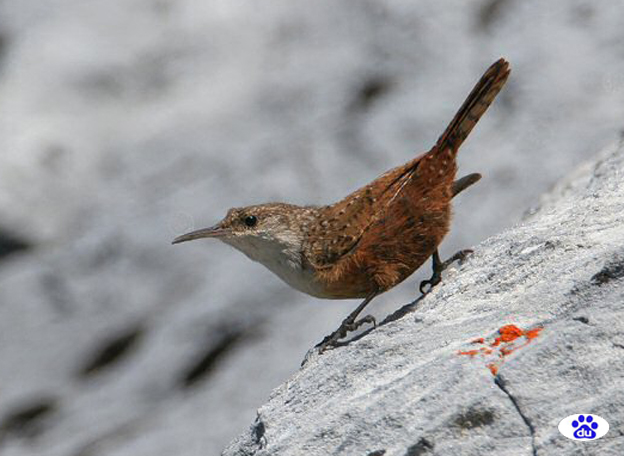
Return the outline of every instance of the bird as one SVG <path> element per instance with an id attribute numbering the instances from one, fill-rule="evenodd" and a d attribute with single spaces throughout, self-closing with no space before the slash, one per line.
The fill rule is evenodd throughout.
<path id="1" fill-rule="evenodd" d="M 341 339 L 364 324 L 376 325 L 375 319 L 370 315 L 357 319 L 365 307 L 377 296 L 404 281 L 431 257 L 433 273 L 430 279 L 420 283 L 420 290 L 424 295 L 440 282 L 442 272 L 453 262 L 462 260 L 473 251 L 465 248 L 442 262 L 437 248 L 450 229 L 452 198 L 479 180 L 482 176 L 476 172 L 455 180 L 457 169 L 456 157 L 459 148 L 505 84 L 510 73 L 510 64 L 501 57 L 486 70 L 433 147 L 404 164 L 392 169 L 335 203 L 323 206 L 303 206 L 285 203 L 270 203 L 231 208 L 223 219 L 211 227 L 197 230 L 175 237 L 173 244 L 199 239 L 217 239 L 235 248 L 254 261 L 261 263 L 290 286 L 306 294 L 323 299 L 364 299 L 346 318 L 338 328 L 317 345 L 319 352 L 336 347 Z"/>

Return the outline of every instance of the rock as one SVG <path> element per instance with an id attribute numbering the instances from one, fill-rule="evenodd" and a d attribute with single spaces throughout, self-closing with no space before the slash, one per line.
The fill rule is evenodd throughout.
<path id="1" fill-rule="evenodd" d="M 552 184 L 619 135 L 624 115 L 622 0 L 594 2 L 544 1 L 457 0 L 313 1 L 272 0 L 268 2 L 173 0 L 0 0 L 0 455 L 5 456 L 214 456 L 254 418 L 270 391 L 294 373 L 307 349 L 335 327 L 357 303 L 319 300 L 288 289 L 268 271 L 224 245 L 209 242 L 172 247 L 169 241 L 184 231 L 214 223 L 231 207 L 275 200 L 303 204 L 330 203 L 431 146 L 483 70 L 499 56 L 507 57 L 514 67 L 508 85 L 463 146 L 459 157 L 461 174 L 481 172 L 485 178 L 457 199 L 451 232 L 440 248 L 443 256 L 473 245 L 513 224 Z M 413 301 L 417 285 L 430 271 L 426 266 L 403 284 L 376 299 L 369 309 L 380 321 L 401 302 Z M 424 439 L 409 443 L 412 453 L 425 452 L 434 442 Z M 460 421 L 487 422 L 486 415 Z"/>
<path id="2" fill-rule="evenodd" d="M 347 345 L 310 358 L 300 370 L 273 392 L 268 402 L 259 409 L 255 423 L 223 452 L 224 456 L 263 455 L 366 455 L 407 456 L 432 454 L 451 455 L 533 455 L 580 454 L 582 444 L 596 455 L 624 455 L 624 388 L 624 246 L 624 145 L 608 149 L 597 162 L 554 191 L 523 223 L 483 242 L 460 268 L 447 274 L 442 284 L 394 318 Z M 610 432 L 601 441 L 577 443 L 560 435 L 556 426 L 562 418 L 575 413 L 596 413 L 610 422 Z"/>

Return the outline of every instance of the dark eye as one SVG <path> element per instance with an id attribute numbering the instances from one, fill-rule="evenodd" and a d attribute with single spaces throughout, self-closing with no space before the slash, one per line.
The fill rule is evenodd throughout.
<path id="1" fill-rule="evenodd" d="M 250 227 L 254 227 L 257 223 L 257 217 L 253 215 L 249 215 L 244 218 L 244 222 L 246 226 Z"/>

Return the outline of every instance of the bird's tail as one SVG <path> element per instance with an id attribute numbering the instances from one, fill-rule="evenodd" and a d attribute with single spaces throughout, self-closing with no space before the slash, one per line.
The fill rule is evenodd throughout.
<path id="1" fill-rule="evenodd" d="M 505 83 L 510 73 L 510 67 L 507 61 L 502 58 L 490 66 L 475 86 L 457 113 L 444 132 L 437 141 L 435 149 L 439 151 L 443 151 L 449 149 L 455 153 L 495 98 Z"/>

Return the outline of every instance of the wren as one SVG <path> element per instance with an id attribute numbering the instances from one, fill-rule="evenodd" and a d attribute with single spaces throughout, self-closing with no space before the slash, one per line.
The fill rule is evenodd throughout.
<path id="1" fill-rule="evenodd" d="M 485 72 L 434 146 L 429 150 L 401 166 L 394 168 L 336 203 L 325 206 L 300 206 L 282 203 L 271 203 L 230 209 L 225 218 L 212 227 L 191 232 L 175 238 L 173 244 L 201 238 L 215 238 L 229 244 L 253 260 L 261 263 L 293 288 L 318 298 L 333 299 L 364 298 L 363 302 L 345 319 L 337 330 L 325 338 L 319 346 L 321 351 L 336 345 L 339 340 L 365 323 L 377 324 L 371 315 L 356 320 L 359 314 L 373 298 L 402 282 L 431 257 L 433 261 L 433 276 L 420 284 L 420 292 L 425 293 L 441 281 L 441 272 L 454 261 L 463 259 L 471 250 L 460 251 L 444 262 L 439 259 L 438 246 L 449 230 L 451 215 L 451 198 L 480 179 L 480 174 L 471 174 L 456 180 L 456 156 L 458 149 L 502 88 L 510 73 L 509 63 L 501 58 Z"/>

